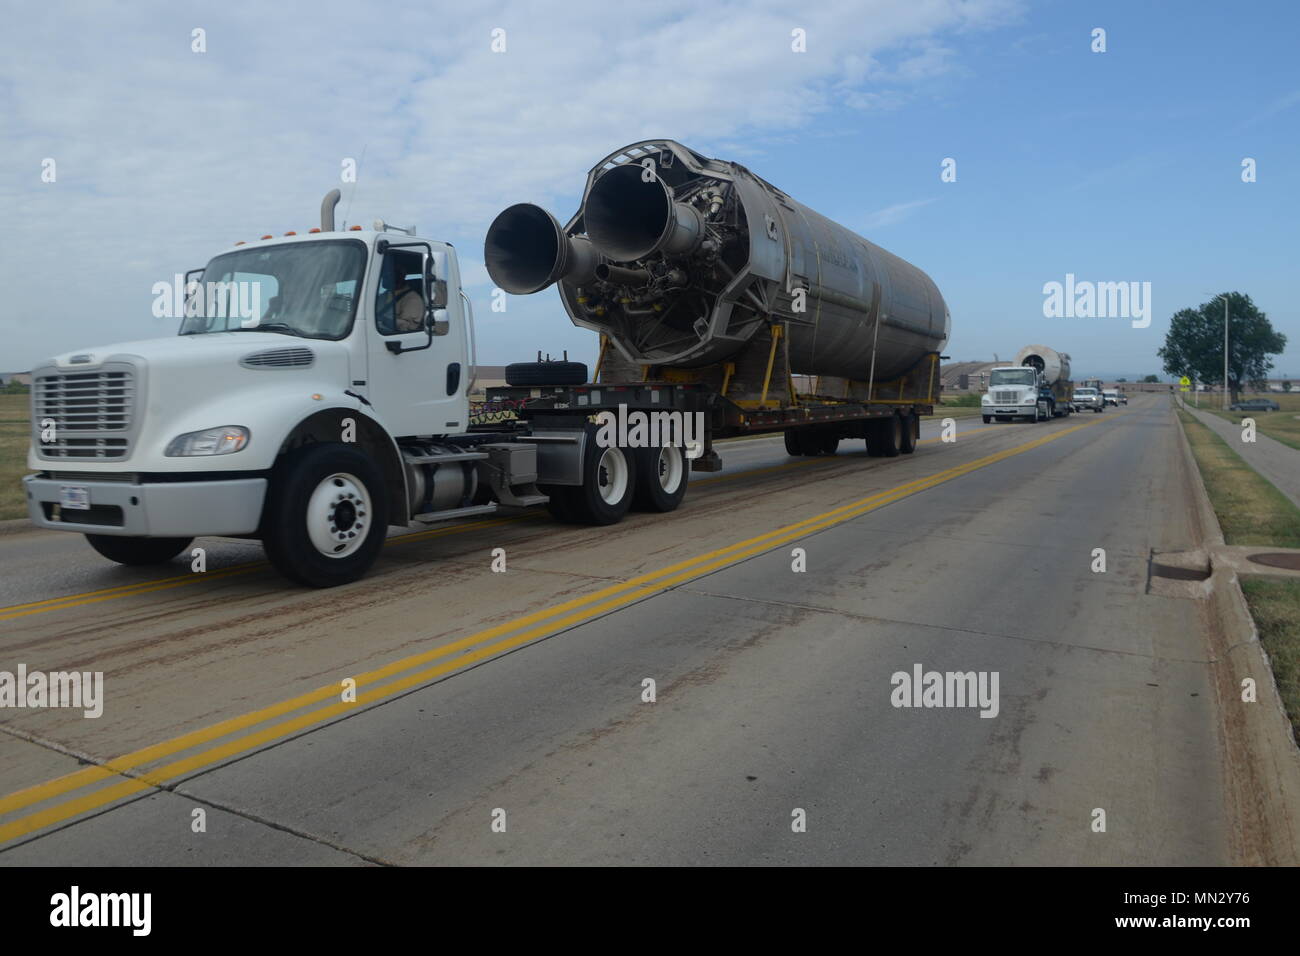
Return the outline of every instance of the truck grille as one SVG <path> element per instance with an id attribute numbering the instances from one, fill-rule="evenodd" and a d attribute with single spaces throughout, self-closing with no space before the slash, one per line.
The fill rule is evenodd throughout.
<path id="1" fill-rule="evenodd" d="M 998 390 L 993 392 L 993 400 L 994 404 L 1016 404 L 1019 399 L 1019 393 L 1014 390 Z"/>
<path id="2" fill-rule="evenodd" d="M 133 430 L 133 415 L 136 399 L 136 382 L 134 370 L 127 364 L 111 364 L 97 371 L 44 373 L 34 377 L 32 399 L 32 422 L 33 446 L 41 458 L 99 460 L 123 458 L 129 454 Z M 49 427 L 53 427 L 53 441 L 43 441 L 41 437 Z"/>

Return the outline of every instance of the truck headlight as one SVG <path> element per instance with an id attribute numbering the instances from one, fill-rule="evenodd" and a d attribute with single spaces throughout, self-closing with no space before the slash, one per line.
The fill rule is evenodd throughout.
<path id="1" fill-rule="evenodd" d="M 179 435 L 170 442 L 165 451 L 165 456 L 172 457 L 207 456 L 228 454 L 240 451 L 246 446 L 249 436 L 248 430 L 240 426 L 224 426 Z"/>
<path id="2" fill-rule="evenodd" d="M 982 395 L 982 404 L 992 404 L 991 398 L 988 394 Z"/>

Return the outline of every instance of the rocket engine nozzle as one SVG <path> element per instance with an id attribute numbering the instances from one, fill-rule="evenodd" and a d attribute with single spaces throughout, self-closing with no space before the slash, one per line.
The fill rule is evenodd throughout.
<path id="1" fill-rule="evenodd" d="M 704 239 L 704 220 L 699 212 L 687 204 L 674 201 L 664 181 L 635 163 L 609 169 L 594 182 L 586 199 L 583 214 L 587 235 L 601 254 L 616 262 L 633 262 L 660 251 L 672 254 L 682 254 L 692 251 Z"/>
<path id="2" fill-rule="evenodd" d="M 548 211 L 532 203 L 520 203 L 507 208 L 496 217 L 487 232 L 484 255 L 486 268 L 495 284 L 509 293 L 520 295 L 538 292 L 562 278 L 576 285 L 590 280 L 595 276 L 596 256 L 588 239 L 567 236 L 558 222 Z"/>

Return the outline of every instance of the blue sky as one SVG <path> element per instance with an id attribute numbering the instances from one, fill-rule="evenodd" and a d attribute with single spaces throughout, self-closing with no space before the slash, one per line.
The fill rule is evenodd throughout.
<path id="1" fill-rule="evenodd" d="M 950 303 L 953 359 L 1005 358 L 1032 341 L 1070 352 L 1078 374 L 1136 375 L 1160 371 L 1156 354 L 1172 313 L 1227 288 L 1248 292 L 1292 342 L 1275 371 L 1300 379 L 1300 309 L 1291 290 L 1300 199 L 1300 76 L 1294 48 L 1300 17 L 1293 3 L 884 0 L 880 2 L 618 3 L 578 0 L 558 6 L 501 0 L 484 3 L 391 3 L 372 15 L 352 3 L 22 7 L 0 42 L 0 208 L 9 227 L 0 239 L 0 278 L 9 292 L 0 308 L 0 371 L 19 370 L 56 351 L 174 332 L 150 313 L 152 284 L 200 264 L 238 239 L 311 226 L 323 192 L 340 184 L 351 221 L 413 223 L 460 248 L 479 317 L 480 363 L 500 364 L 544 350 L 594 358 L 593 334 L 570 326 L 554 291 L 510 300 L 506 314 L 487 311 L 491 286 L 481 265 L 482 234 L 496 211 L 515 201 L 539 201 L 565 220 L 574 209 L 588 167 L 610 150 L 649 136 L 672 137 L 701 152 L 741 162 L 806 204 L 929 271 Z M 1042 286 L 1069 273 L 1086 280 L 1151 282 L 1155 317 L 1145 330 L 1124 319 L 1044 319 Z M 358 182 L 339 184 L 340 160 L 360 160 Z M 490 30 L 507 30 L 507 53 L 490 52 Z M 58 160 L 58 182 L 39 181 L 45 157 Z M 807 53 L 790 51 L 790 31 L 807 30 Z M 940 182 L 940 162 L 956 159 L 957 182 Z M 1258 182 L 1240 181 L 1244 157 L 1256 159 Z M 207 52 L 191 51 L 193 28 L 206 30 Z M 1090 51 L 1096 27 L 1106 29 L 1106 53 Z"/>

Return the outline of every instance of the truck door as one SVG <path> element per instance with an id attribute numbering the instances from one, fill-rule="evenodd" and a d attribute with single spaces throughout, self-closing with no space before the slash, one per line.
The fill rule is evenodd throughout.
<path id="1" fill-rule="evenodd" d="M 467 426 L 467 346 L 458 276 L 448 253 L 423 242 L 389 248 L 378 258 L 370 310 L 366 396 L 393 436 L 437 435 L 463 432 Z M 448 282 L 448 307 L 435 310 L 431 336 L 425 321 L 424 276 L 427 262 L 436 276 Z"/>

